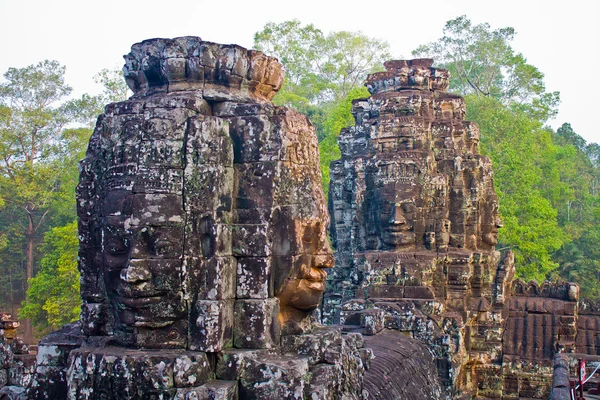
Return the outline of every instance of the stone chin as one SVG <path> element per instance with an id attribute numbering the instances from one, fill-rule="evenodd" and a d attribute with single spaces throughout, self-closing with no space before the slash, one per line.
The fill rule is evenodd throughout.
<path id="1" fill-rule="evenodd" d="M 309 312 L 317 308 L 320 304 L 322 296 L 325 290 L 325 281 L 323 280 L 315 281 L 307 279 L 299 279 L 297 278 L 288 280 L 284 285 L 279 298 L 282 305 L 300 310 Z"/>
<path id="2" fill-rule="evenodd" d="M 401 247 L 413 245 L 416 241 L 416 237 L 413 231 L 402 231 L 398 232 L 387 230 L 383 233 L 382 238 L 384 244 L 394 247 Z"/>
<path id="3" fill-rule="evenodd" d="M 487 244 L 491 246 L 493 246 L 497 245 L 498 241 L 498 238 L 497 233 L 488 233 L 482 235 L 482 241 Z"/>

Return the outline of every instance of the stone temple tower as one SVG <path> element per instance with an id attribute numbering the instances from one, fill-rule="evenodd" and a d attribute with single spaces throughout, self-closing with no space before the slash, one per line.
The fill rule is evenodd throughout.
<path id="1" fill-rule="evenodd" d="M 323 308 L 323 317 L 327 322 L 361 325 L 374 333 L 384 328 L 400 330 L 427 344 L 433 349 L 440 376 L 450 392 L 472 381 L 467 363 L 497 368 L 501 359 L 502 311 L 505 295 L 514 270 L 511 253 L 503 255 L 495 250 L 500 222 L 490 159 L 479 154 L 479 130 L 475 124 L 465 120 L 465 102 L 460 96 L 445 93 L 449 83 L 449 71 L 432 67 L 431 59 L 389 61 L 385 63 L 386 71 L 369 75 L 366 82 L 371 98 L 354 100 L 352 110 L 356 122 L 355 126 L 342 130 L 339 140 L 342 158 L 332 163 L 329 202 L 331 218 L 331 238 L 335 251 L 336 265 L 330 273 Z"/>
<path id="2" fill-rule="evenodd" d="M 40 344 L 35 377 L 27 395 L 31 399 L 267 399 L 337 398 L 361 394 L 363 372 L 371 357 L 359 334 L 342 335 L 341 330 L 314 325 L 311 313 L 318 306 L 325 288 L 326 270 L 334 264 L 326 233 L 328 217 L 318 164 L 319 155 L 315 130 L 306 117 L 270 102 L 283 82 L 282 66 L 275 58 L 237 46 L 205 42 L 196 36 L 171 39 L 151 39 L 135 44 L 125 57 L 124 76 L 134 95 L 127 101 L 109 104 L 98 119 L 85 159 L 81 162 L 77 201 L 79 222 L 82 314 L 80 321 L 44 338 Z"/>

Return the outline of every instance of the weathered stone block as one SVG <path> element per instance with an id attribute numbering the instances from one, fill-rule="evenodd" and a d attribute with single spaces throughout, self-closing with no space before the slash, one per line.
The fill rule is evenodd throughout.
<path id="1" fill-rule="evenodd" d="M 212 111 L 214 116 L 219 117 L 238 117 L 253 116 L 263 114 L 272 115 L 274 111 L 274 107 L 272 104 L 264 103 L 246 103 L 229 101 L 227 102 L 222 102 L 214 104 Z"/>
<path id="2" fill-rule="evenodd" d="M 189 123 L 187 146 L 187 165 L 196 165 L 219 166 L 227 167 L 233 165 L 233 148 L 229 134 L 229 122 L 227 119 L 203 116 L 191 119 Z"/>
<path id="3" fill-rule="evenodd" d="M 385 311 L 378 309 L 368 309 L 361 312 L 360 317 L 360 323 L 361 327 L 365 328 L 364 334 L 368 335 L 374 335 L 382 331 L 385 327 Z"/>
<path id="4" fill-rule="evenodd" d="M 310 384 L 306 387 L 305 394 L 305 398 L 312 399 L 335 400 L 339 395 L 339 382 L 336 382 L 336 379 L 339 374 L 339 365 L 319 364 L 313 367 L 310 370 L 312 377 Z"/>
<path id="5" fill-rule="evenodd" d="M 108 335 L 110 331 L 110 326 L 112 323 L 112 316 L 108 314 L 108 305 L 105 303 L 87 303 L 83 302 L 81 308 L 81 313 L 80 318 L 82 330 L 84 334 L 89 336 Z"/>
<path id="6" fill-rule="evenodd" d="M 189 388 L 182 388 L 178 389 L 173 398 L 175 400 L 238 400 L 238 385 L 237 381 L 230 381 L 212 380 L 199 387 Z"/>
<path id="7" fill-rule="evenodd" d="M 269 353 L 265 350 L 251 350 L 227 349 L 217 354 L 216 373 L 217 379 L 224 380 L 237 380 L 241 375 L 242 371 L 244 371 L 247 365 L 247 358 L 259 358 Z"/>
<path id="8" fill-rule="evenodd" d="M 434 299 L 435 296 L 431 287 L 423 286 L 405 286 L 404 291 L 404 297 L 414 299 Z"/>
<path id="9" fill-rule="evenodd" d="M 217 352 L 232 346 L 233 314 L 233 300 L 199 300 L 192 304 L 192 309 L 190 315 L 190 320 L 196 323 L 190 323 L 190 350 L 208 352 Z"/>
<path id="10" fill-rule="evenodd" d="M 235 200 L 237 208 L 269 208 L 273 206 L 275 189 L 279 186 L 280 182 L 279 172 L 280 166 L 278 162 L 255 162 L 253 163 L 234 164 L 235 174 L 244 178 L 237 181 L 236 194 L 237 196 Z"/>
<path id="11" fill-rule="evenodd" d="M 21 355 L 17 355 L 13 364 L 8 370 L 8 384 L 25 388 L 29 386 L 36 369 L 36 356 L 32 354 L 25 354 Z"/>
<path id="12" fill-rule="evenodd" d="M 1 388 L 7 385 L 9 381 L 8 370 L 6 369 L 0 369 L 0 388 Z"/>
<path id="13" fill-rule="evenodd" d="M 178 356 L 175 360 L 173 367 L 174 387 L 180 388 L 198 386 L 203 384 L 213 377 L 213 374 L 211 366 L 205 353 L 198 353 L 194 354 L 185 354 Z"/>
<path id="14" fill-rule="evenodd" d="M 238 300 L 235 302 L 234 321 L 234 346 L 238 348 L 247 348 L 251 349 L 266 348 L 273 348 L 279 346 L 280 342 L 280 332 L 281 328 L 279 322 L 279 301 L 276 297 L 271 299 L 259 300 L 250 299 L 246 300 Z"/>
<path id="15" fill-rule="evenodd" d="M 189 293 L 193 294 L 198 296 L 198 300 L 223 300 L 235 298 L 235 279 L 236 259 L 231 256 L 218 257 L 217 255 L 209 258 L 194 257 L 186 259 L 185 268 L 187 278 Z"/>
<path id="16" fill-rule="evenodd" d="M 266 257 L 271 255 L 271 248 L 268 233 L 268 226 L 260 224 L 262 225 L 232 225 L 232 251 L 234 256 L 239 257 Z"/>
<path id="17" fill-rule="evenodd" d="M 230 134 L 234 144 L 234 161 L 237 163 L 252 163 L 270 161 L 279 161 L 282 148 L 282 138 L 277 129 L 276 122 L 270 116 L 262 115 L 254 115 L 250 116 L 234 117 L 230 119 Z"/>
<path id="18" fill-rule="evenodd" d="M 250 298 L 257 299 L 265 299 L 273 296 L 273 288 L 271 276 L 271 258 L 257 257 L 237 257 L 237 278 L 236 297 L 239 299 L 246 299 Z"/>
<path id="19" fill-rule="evenodd" d="M 342 343 L 342 338 L 341 333 L 338 329 L 332 328 L 315 329 L 312 333 L 297 335 L 286 335 L 281 337 L 281 344 L 284 351 L 288 353 L 296 353 L 308 357 L 309 364 L 312 365 L 319 363 L 326 363 L 335 364 L 337 360 L 331 357 L 333 353 L 329 351 L 340 347 Z"/>
<path id="20" fill-rule="evenodd" d="M 368 293 L 369 297 L 374 298 L 404 298 L 404 287 L 396 285 L 373 285 L 368 288 Z"/>
<path id="21" fill-rule="evenodd" d="M 299 358 L 295 356 L 267 356 L 258 360 L 248 359 L 248 363 L 246 368 L 243 372 L 240 382 L 240 398 L 252 398 L 268 400 L 285 399 L 304 399 L 304 389 L 308 383 L 309 375 L 309 366 L 307 358 Z"/>
<path id="22" fill-rule="evenodd" d="M 192 213 L 214 215 L 218 221 L 222 214 L 230 211 L 232 206 L 232 200 L 234 181 L 234 168 L 227 165 L 195 165 L 191 164 L 184 172 L 187 190 L 184 194 L 187 209 Z"/>
<path id="23" fill-rule="evenodd" d="M 27 399 L 35 400 L 58 399 L 67 399 L 67 384 L 66 375 L 64 367 L 50 366 L 37 366 L 34 378 L 31 385 L 27 390 Z"/>

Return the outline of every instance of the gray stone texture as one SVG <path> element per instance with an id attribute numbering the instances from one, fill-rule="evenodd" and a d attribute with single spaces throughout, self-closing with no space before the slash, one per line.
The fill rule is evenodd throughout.
<path id="1" fill-rule="evenodd" d="M 386 71 L 369 75 L 366 84 L 372 97 L 353 101 L 352 111 L 356 125 L 342 130 L 339 140 L 342 159 L 332 162 L 329 207 L 332 220 L 331 235 L 335 250 L 336 265 L 329 275 L 323 310 L 324 319 L 328 322 L 359 326 L 365 335 L 376 335 L 386 329 L 400 330 L 428 345 L 433 354 L 447 396 L 466 385 L 464 367 L 471 356 L 490 366 L 501 360 L 501 338 L 490 333 L 502 330 L 502 309 L 493 292 L 502 294 L 515 271 L 510 253 L 503 256 L 494 250 L 500 224 L 490 159 L 478 153 L 479 131 L 475 124 L 464 120 L 465 104 L 461 97 L 445 93 L 449 80 L 448 71 L 431 67 L 432 59 L 389 61 L 385 63 Z"/>
<path id="2" fill-rule="evenodd" d="M 135 44 L 125 57 L 124 76 L 134 95 L 127 101 L 107 105 L 93 132 L 85 159 L 81 163 L 77 199 L 79 222 L 82 320 L 42 340 L 34 379 L 27 396 L 32 399 L 200 399 L 303 398 L 307 392 L 325 390 L 321 381 L 312 382 L 311 370 L 326 368 L 338 384 L 326 388 L 329 398 L 354 398 L 362 389 L 364 351 L 356 343 L 346 344 L 339 330 L 323 330 L 314 323 L 311 312 L 319 305 L 325 285 L 326 269 L 334 264 L 327 238 L 328 213 L 321 185 L 318 145 L 314 128 L 305 116 L 269 102 L 283 83 L 282 64 L 261 52 L 203 41 L 195 36 L 172 39 L 153 39 Z M 285 332 L 300 336 L 296 345 L 283 339 Z"/>

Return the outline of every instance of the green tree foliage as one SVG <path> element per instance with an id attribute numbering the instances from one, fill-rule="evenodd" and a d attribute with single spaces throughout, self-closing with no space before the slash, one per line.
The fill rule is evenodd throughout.
<path id="1" fill-rule="evenodd" d="M 27 318 L 31 318 L 39 333 L 47 333 L 52 330 L 60 328 L 64 324 L 78 319 L 80 310 L 79 285 L 79 276 L 77 268 L 77 254 L 79 243 L 77 237 L 77 221 L 75 220 L 68 224 L 50 229 L 45 235 L 41 252 L 43 256 L 40 263 L 40 271 L 30 281 L 30 287 L 27 293 L 27 299 L 24 303 L 20 315 Z"/>
<path id="2" fill-rule="evenodd" d="M 340 157 L 336 139 L 341 128 L 352 125 L 353 121 L 350 111 L 352 99 L 368 96 L 368 92 L 362 85 L 368 73 L 382 70 L 384 61 L 390 59 L 389 46 L 385 41 L 368 37 L 360 32 L 332 32 L 326 35 L 312 24 L 303 25 L 297 19 L 276 24 L 270 23 L 254 35 L 254 46 L 269 55 L 277 57 L 285 68 L 285 77 L 283 87 L 273 100 L 275 104 L 291 107 L 308 116 L 316 127 L 320 145 L 322 173 L 324 177 L 324 190 L 328 193 L 329 171 L 329 162 Z"/>
<path id="3" fill-rule="evenodd" d="M 74 193 L 78 178 L 77 162 L 83 157 L 91 131 L 90 127 L 107 99 L 116 99 L 123 96 L 125 84 L 117 85 L 112 71 L 102 71 L 98 78 L 106 87 L 105 93 L 101 96 L 84 95 L 77 99 L 67 99 L 72 90 L 64 81 L 65 67 L 54 61 L 44 61 L 24 68 L 10 68 L 4 75 L 5 80 L 0 85 L 0 191 L 3 201 L 0 210 L 0 253 L 4 261 L 0 268 L 0 301 L 3 309 L 9 309 L 14 313 L 14 308 L 25 296 L 31 282 L 36 282 L 39 288 L 33 289 L 27 302 L 28 310 L 22 316 L 33 319 L 39 327 L 56 326 L 56 318 L 41 297 L 40 280 L 33 280 L 35 273 L 40 267 L 48 273 L 50 264 L 46 261 L 39 263 L 41 257 L 54 246 L 64 252 L 57 260 L 75 259 L 77 248 L 58 245 L 56 237 L 46 233 L 72 232 L 75 241 L 76 233 L 67 229 L 72 224 L 76 214 Z M 55 265 L 56 271 L 66 274 L 65 268 L 71 268 L 70 274 L 77 274 L 72 264 Z M 25 320 L 25 339 L 31 339 L 32 333 L 29 322 Z M 77 123 L 88 128 L 64 129 Z M 45 310 L 43 314 L 35 314 L 33 310 Z M 71 296 L 73 292 L 68 290 L 65 295 Z M 40 321 L 45 318 L 46 326 Z M 78 301 L 77 295 L 73 301 Z"/>
<path id="4" fill-rule="evenodd" d="M 347 96 L 333 107 L 324 123 L 324 130 L 328 133 L 323 140 L 319 143 L 320 153 L 320 165 L 323 179 L 322 181 L 324 193 L 328 193 L 329 188 L 330 176 L 329 167 L 332 161 L 340 159 L 341 155 L 337 140 L 341 130 L 354 124 L 354 119 L 351 113 L 352 101 L 359 98 L 367 98 L 369 94 L 368 90 L 364 87 L 357 87 L 350 90 Z"/>
<path id="5" fill-rule="evenodd" d="M 559 266 L 552 258 L 552 253 L 561 247 L 566 238 L 558 223 L 556 209 L 548 198 L 547 187 L 554 187 L 561 182 L 544 169 L 548 159 L 556 156 L 556 148 L 551 141 L 551 133 L 542 127 L 541 123 L 531 118 L 523 112 L 510 109 L 495 98 L 471 95 L 466 97 L 467 107 L 467 118 L 477 122 L 481 131 L 481 152 L 493 160 L 495 183 L 500 203 L 500 211 L 504 226 L 500 231 L 500 247 L 509 247 L 514 250 L 518 275 L 526 279 L 544 280 L 547 275 Z"/>
<path id="6" fill-rule="evenodd" d="M 127 85 L 123 77 L 123 73 L 121 67 L 115 67 L 111 69 L 103 69 L 94 76 L 94 81 L 102 85 L 103 87 L 103 91 L 99 98 L 102 105 L 103 106 L 108 103 L 119 102 L 124 101 L 133 94 Z M 102 109 L 97 113 L 99 114 L 103 111 Z"/>
<path id="7" fill-rule="evenodd" d="M 568 235 L 567 241 L 553 256 L 560 265 L 553 277 L 566 279 L 580 283 L 583 297 L 596 298 L 600 296 L 600 250 L 597 245 L 600 234 L 600 198 L 598 194 L 598 181 L 600 177 L 600 171 L 597 161 L 598 144 L 594 143 L 587 144 L 585 140 L 574 131 L 570 124 L 565 123 L 554 133 L 553 138 L 560 150 L 559 157 L 555 170 L 564 188 L 565 195 L 561 197 L 556 197 L 554 203 L 558 211 L 558 221 Z"/>
<path id="8" fill-rule="evenodd" d="M 384 41 L 368 37 L 360 32 L 333 32 L 325 35 L 312 24 L 304 26 L 297 19 L 278 24 L 270 23 L 254 35 L 254 46 L 269 55 L 277 57 L 285 68 L 285 84 L 275 101 L 280 104 L 298 108 L 305 104 L 320 105 L 344 100 L 352 89 L 361 86 L 367 74 L 382 68 L 383 62 L 389 58 L 389 45 Z"/>
<path id="9" fill-rule="evenodd" d="M 52 220 L 59 223 L 65 223 L 55 211 L 66 208 L 58 206 L 65 198 L 64 188 L 74 188 L 72 184 L 65 184 L 70 175 L 67 170 L 74 167 L 66 162 L 73 159 L 67 156 L 71 148 L 72 135 L 64 131 L 65 126 L 85 114 L 85 98 L 66 101 L 66 97 L 71 93 L 71 87 L 64 82 L 65 68 L 55 61 L 45 61 L 23 68 L 11 68 L 4 74 L 5 82 L 0 84 L 0 169 L 0 187 L 5 203 L 0 215 L 0 232 L 6 240 L 3 257 L 4 261 L 3 300 L 14 306 L 15 302 L 21 300 L 34 274 L 39 251 L 38 247 Z M 32 339 L 31 325 L 25 320 L 25 339 Z M 68 220 L 73 221 L 74 203 L 71 199 L 71 205 Z M 90 135 L 88 130 L 83 136 Z"/>
<path id="10" fill-rule="evenodd" d="M 61 150 L 64 146 L 64 138 L 61 134 L 63 128 L 71 119 L 75 108 L 72 102 L 62 101 L 72 90 L 64 81 L 65 68 L 55 61 L 45 61 L 23 68 L 11 68 L 4 74 L 5 82 L 0 85 L 0 178 L 0 187 L 4 197 L 5 205 L 0 216 L 2 233 L 11 243 L 7 247 L 11 253 L 4 268 L 11 270 L 9 275 L 22 283 L 26 291 L 28 286 L 27 282 L 33 277 L 37 246 L 47 225 L 48 217 L 61 186 Z M 25 338 L 31 338 L 30 324 L 25 322 Z M 12 298 L 14 290 L 12 280 L 7 290 Z"/>
<path id="11" fill-rule="evenodd" d="M 527 63 L 527 59 L 520 53 L 515 52 L 510 44 L 515 36 L 515 28 L 508 27 L 492 30 L 489 24 L 485 23 L 475 25 L 464 15 L 446 22 L 443 37 L 434 42 L 419 47 L 412 52 L 414 56 L 434 58 L 438 64 L 450 70 L 452 75 L 451 90 L 464 95 L 472 94 L 496 98 L 504 104 L 523 110 L 536 119 L 544 121 L 556 114 L 559 98 L 559 92 L 548 93 L 545 91 L 544 74 L 534 66 Z"/>

